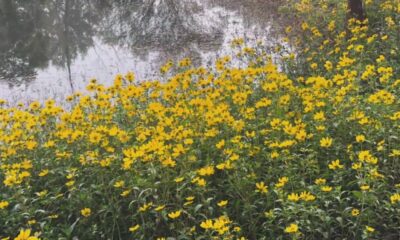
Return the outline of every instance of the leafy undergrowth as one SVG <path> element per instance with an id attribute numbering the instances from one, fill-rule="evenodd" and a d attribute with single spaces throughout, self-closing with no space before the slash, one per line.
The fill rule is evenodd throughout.
<path id="1" fill-rule="evenodd" d="M 43 105 L 35 101 L 28 107 L 7 107 L 5 102 L 0 110 L 0 180 L 0 238 L 9 239 L 299 239 L 399 239 L 400 217 L 400 111 L 399 34 L 400 6 L 398 1 L 365 1 L 368 20 L 361 22 L 350 18 L 346 25 L 345 1 L 288 0 L 287 7 L 299 23 L 287 28 L 287 45 L 294 46 L 295 52 L 277 45 L 275 56 L 280 54 L 278 67 L 260 47 L 245 47 L 241 38 L 231 43 L 238 54 L 234 57 L 223 57 L 211 68 L 193 67 L 187 58 L 176 64 L 168 63 L 161 69 L 166 78 L 159 81 L 136 81 L 133 73 L 116 76 L 113 87 L 104 86 L 93 80 L 87 87 L 88 95 L 77 93 L 67 98 L 65 110 L 50 99 Z M 238 61 L 247 67 L 234 67 Z"/>

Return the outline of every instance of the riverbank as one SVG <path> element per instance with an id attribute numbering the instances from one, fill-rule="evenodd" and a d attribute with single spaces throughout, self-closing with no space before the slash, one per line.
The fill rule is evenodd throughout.
<path id="1" fill-rule="evenodd" d="M 286 37 L 283 44 L 276 43 L 273 54 L 268 54 L 262 44 L 248 46 L 245 39 L 237 38 L 229 42 L 232 54 L 218 58 L 212 65 L 196 67 L 189 58 L 168 62 L 162 66 L 160 80 L 143 81 L 132 72 L 116 75 L 111 86 L 92 80 L 86 87 L 88 94 L 76 93 L 66 98 L 64 109 L 52 99 L 44 103 L 33 102 L 27 107 L 1 107 L 0 149 L 1 153 L 0 181 L 0 238 L 20 239 L 32 235 L 32 239 L 188 239 L 398 239 L 400 215 L 400 121 L 400 74 L 398 53 L 400 8 L 396 1 L 366 1 L 367 21 L 346 20 L 346 5 L 339 0 L 320 5 L 320 1 L 292 1 L 288 8 L 298 24 L 285 27 Z M 284 46 L 296 46 L 295 51 Z"/>

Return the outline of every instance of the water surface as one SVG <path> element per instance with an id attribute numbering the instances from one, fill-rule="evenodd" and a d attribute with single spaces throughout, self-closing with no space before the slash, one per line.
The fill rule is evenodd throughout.
<path id="1" fill-rule="evenodd" d="M 189 56 L 197 66 L 210 64 L 216 57 L 231 53 L 229 42 L 235 38 L 258 39 L 268 42 L 274 37 L 271 28 L 275 10 L 271 1 L 259 0 L 108 0 L 0 0 L 0 98 L 8 100 L 11 104 L 21 101 L 26 102 L 35 99 L 41 100 L 51 98 L 61 99 L 75 91 L 83 91 L 89 80 L 95 77 L 99 82 L 109 85 L 117 73 L 135 72 L 138 79 L 152 79 L 159 77 L 159 68 L 170 59 L 175 61 Z"/>

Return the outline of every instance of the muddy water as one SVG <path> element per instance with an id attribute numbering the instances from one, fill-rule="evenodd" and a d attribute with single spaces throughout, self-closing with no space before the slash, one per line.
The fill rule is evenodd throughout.
<path id="1" fill-rule="evenodd" d="M 160 67 L 168 60 L 177 60 L 187 57 L 192 58 L 195 64 L 209 65 L 216 57 L 231 53 L 229 42 L 235 38 L 242 37 L 252 40 L 261 40 L 267 43 L 274 39 L 273 22 L 277 10 L 268 0 L 118 0 L 33 0 L 29 1 L 19 0 L 0 0 L 0 98 L 5 99 L 11 103 L 28 102 L 34 99 L 43 100 L 51 97 L 59 100 L 75 91 L 83 91 L 89 80 L 95 77 L 99 82 L 109 85 L 117 73 L 135 72 L 138 79 L 153 79 L 158 77 Z"/>

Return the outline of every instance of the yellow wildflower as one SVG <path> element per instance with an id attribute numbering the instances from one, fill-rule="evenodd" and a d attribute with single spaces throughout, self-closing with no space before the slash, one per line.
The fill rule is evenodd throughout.
<path id="1" fill-rule="evenodd" d="M 21 229 L 19 235 L 15 238 L 13 239 L 16 240 L 40 240 L 39 238 L 35 236 L 31 236 L 31 229 L 25 229 L 27 230 Z"/>
<path id="2" fill-rule="evenodd" d="M 328 137 L 324 137 L 326 138 L 322 138 L 320 141 L 320 145 L 321 147 L 325 147 L 326 148 L 331 146 L 332 144 L 333 139 Z"/>
<path id="3" fill-rule="evenodd" d="M 264 182 L 258 182 L 260 183 L 256 183 L 256 192 L 265 193 L 269 192 L 268 191 L 268 188 L 265 184 Z"/>
<path id="4" fill-rule="evenodd" d="M 351 215 L 353 216 L 357 216 L 361 213 L 360 212 L 359 210 L 354 208 L 353 210 L 352 208 Z"/>
<path id="5" fill-rule="evenodd" d="M 332 191 L 332 187 L 328 186 L 322 186 L 321 189 L 323 192 L 328 192 Z"/>
<path id="6" fill-rule="evenodd" d="M 133 232 L 137 231 L 140 227 L 140 225 L 138 224 L 135 225 L 129 228 L 129 232 Z"/>
<path id="7" fill-rule="evenodd" d="M 0 201 L 0 209 L 3 209 L 9 206 L 9 202 L 7 201 Z"/>
<path id="8" fill-rule="evenodd" d="M 287 227 L 285 228 L 285 232 L 290 234 L 297 233 L 298 231 L 298 225 L 294 223 L 291 224 Z"/>
<path id="9" fill-rule="evenodd" d="M 228 204 L 228 200 L 223 200 L 219 202 L 216 204 L 220 207 L 223 207 L 227 205 Z"/>
<path id="10" fill-rule="evenodd" d="M 396 193 L 390 196 L 390 200 L 392 204 L 400 203 L 400 194 L 398 193 Z"/>
<path id="11" fill-rule="evenodd" d="M 91 214 L 91 209 L 89 208 L 85 208 L 81 210 L 81 215 L 85 217 L 89 217 Z"/>
<path id="12" fill-rule="evenodd" d="M 201 222 L 200 227 L 204 229 L 209 229 L 213 228 L 213 221 L 209 219 L 208 219 L 205 221 Z"/>
<path id="13" fill-rule="evenodd" d="M 183 211 L 179 210 L 174 212 L 168 213 L 168 217 L 172 219 L 174 219 L 178 218 L 181 214 L 181 212 Z"/>
<path id="14" fill-rule="evenodd" d="M 335 170 L 338 169 L 343 169 L 344 167 L 344 165 L 340 164 L 340 160 L 338 159 L 333 161 L 328 165 L 329 169 Z"/>

